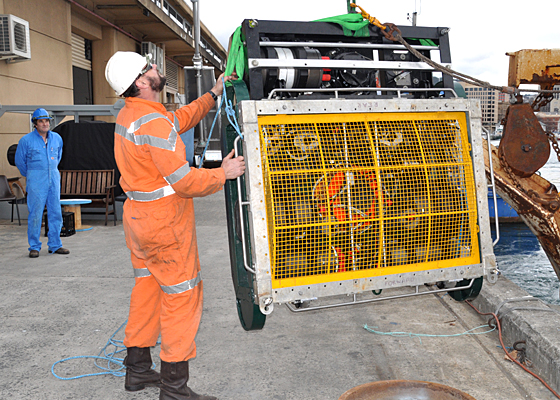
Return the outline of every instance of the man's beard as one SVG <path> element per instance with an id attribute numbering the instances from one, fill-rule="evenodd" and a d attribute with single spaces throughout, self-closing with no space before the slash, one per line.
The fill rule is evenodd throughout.
<path id="1" fill-rule="evenodd" d="M 150 85 L 151 89 L 159 93 L 163 90 L 166 84 L 166 77 L 158 73 L 158 78 L 159 78 L 156 82 L 156 79 L 151 77 L 147 77 L 147 78 L 150 83 Z"/>

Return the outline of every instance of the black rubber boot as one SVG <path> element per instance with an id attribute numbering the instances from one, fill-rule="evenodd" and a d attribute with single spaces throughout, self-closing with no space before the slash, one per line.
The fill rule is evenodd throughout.
<path id="1" fill-rule="evenodd" d="M 126 367 L 125 386 L 125 390 L 130 391 L 137 391 L 145 389 L 145 387 L 161 387 L 161 381 L 160 374 L 151 368 L 152 366 L 152 361 L 150 352 L 150 348 L 129 347 L 131 348 L 127 348 L 127 355 L 124 359 L 123 363 Z"/>
<path id="2" fill-rule="evenodd" d="M 199 395 L 192 391 L 187 385 L 189 377 L 189 372 L 188 361 L 170 363 L 162 361 L 161 364 L 161 378 L 162 382 L 159 400 L 182 400 L 186 399 L 193 400 L 217 400 L 217 397 L 203 395 Z"/>

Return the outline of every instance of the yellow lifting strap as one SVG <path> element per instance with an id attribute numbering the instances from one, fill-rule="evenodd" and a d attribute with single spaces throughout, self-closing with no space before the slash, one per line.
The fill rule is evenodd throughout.
<path id="1" fill-rule="evenodd" d="M 368 13 L 361 7 L 354 3 L 350 3 L 350 7 L 357 8 L 359 8 L 361 14 L 363 18 L 367 19 L 370 23 L 384 30 L 386 29 L 386 26 L 382 24 L 379 20 L 372 16 Z"/>

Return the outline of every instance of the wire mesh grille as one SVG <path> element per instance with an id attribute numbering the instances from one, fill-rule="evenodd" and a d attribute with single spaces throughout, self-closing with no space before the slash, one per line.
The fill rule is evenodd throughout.
<path id="1" fill-rule="evenodd" d="M 9 23 L 9 19 L 7 15 L 0 15 L 0 54 L 2 54 L 10 52 L 10 39 L 9 30 L 10 26 Z"/>
<path id="2" fill-rule="evenodd" d="M 264 176 L 272 279 L 274 288 L 354 278 L 479 263 L 474 177 L 464 113 L 386 113 L 380 114 L 284 115 L 259 117 L 259 124 Z"/>

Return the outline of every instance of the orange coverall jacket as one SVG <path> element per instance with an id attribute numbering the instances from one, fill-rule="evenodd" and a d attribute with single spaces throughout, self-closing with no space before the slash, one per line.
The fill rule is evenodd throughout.
<path id="1" fill-rule="evenodd" d="M 194 126 L 204 117 L 215 103 L 209 93 L 174 112 L 167 112 L 163 104 L 136 98 L 126 98 L 125 106 L 118 114 L 115 132 L 115 157 L 121 175 L 120 183 L 128 198 L 124 205 L 123 222 L 127 246 L 130 250 L 135 276 L 135 285 L 132 291 L 129 316 L 124 343 L 126 347 L 153 347 L 161 333 L 161 360 L 168 362 L 179 362 L 195 357 L 196 351 L 194 340 L 200 321 L 202 310 L 202 284 L 196 239 L 193 197 L 205 196 L 219 191 L 225 183 L 225 171 L 221 168 L 209 170 L 192 168 L 186 160 L 185 147 L 179 135 Z"/>

